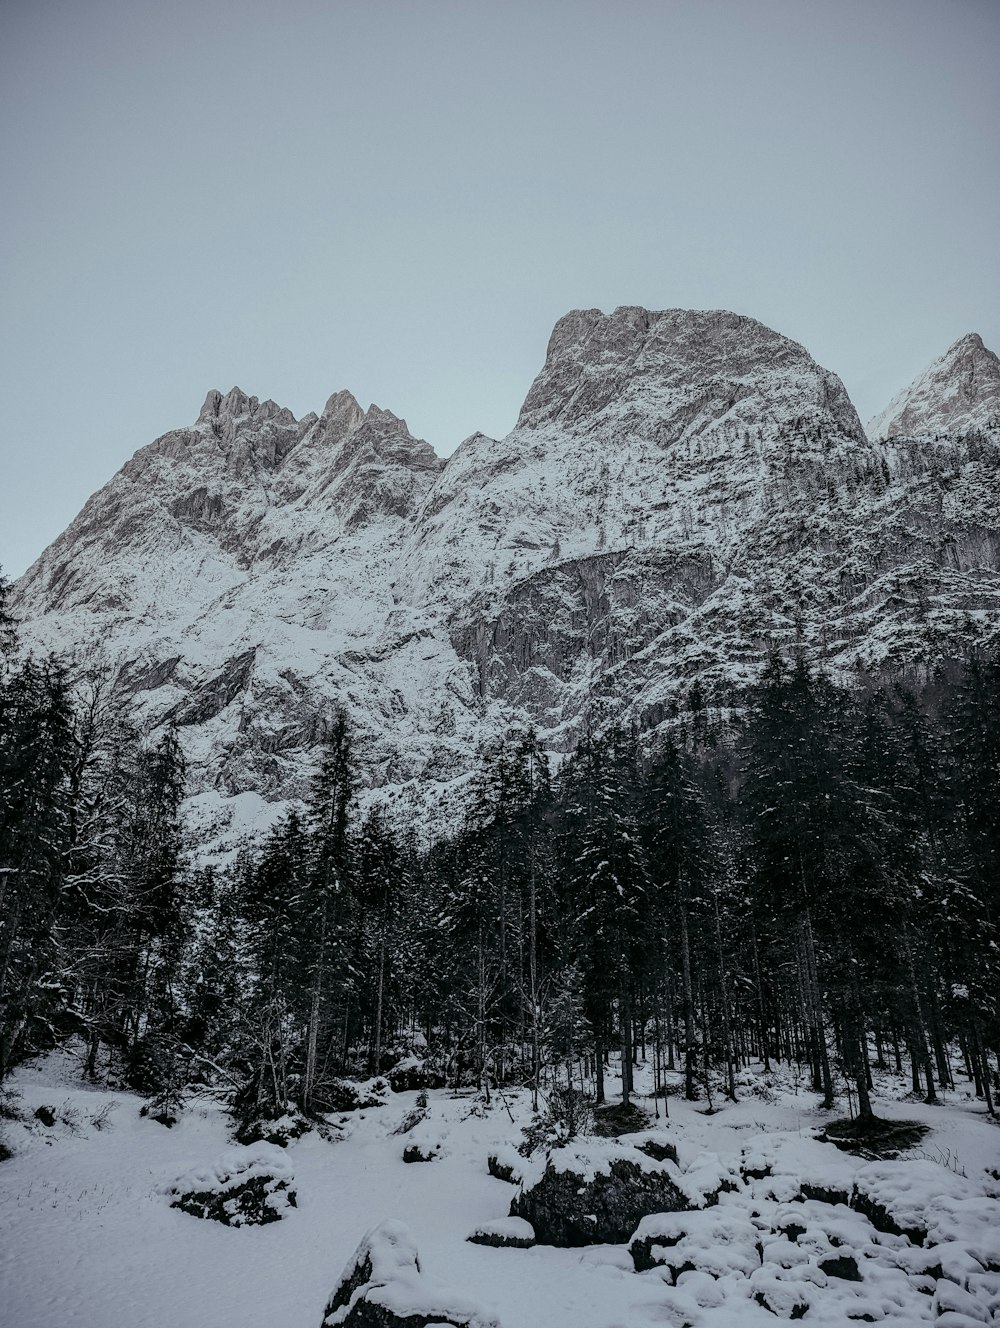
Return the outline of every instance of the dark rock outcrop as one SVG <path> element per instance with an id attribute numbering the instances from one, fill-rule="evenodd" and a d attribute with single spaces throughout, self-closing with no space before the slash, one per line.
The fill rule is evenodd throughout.
<path id="1" fill-rule="evenodd" d="M 678 1185 L 669 1165 L 630 1159 L 621 1152 L 587 1167 L 575 1164 L 572 1156 L 563 1159 L 555 1149 L 539 1178 L 526 1182 L 511 1204 L 510 1214 L 530 1222 L 540 1243 L 566 1247 L 627 1242 L 642 1218 L 654 1213 L 676 1211 L 690 1207 L 690 1202 Z"/>

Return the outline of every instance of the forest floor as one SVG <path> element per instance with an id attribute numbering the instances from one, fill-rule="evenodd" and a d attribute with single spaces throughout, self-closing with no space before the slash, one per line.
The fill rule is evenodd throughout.
<path id="1" fill-rule="evenodd" d="M 325 1304 L 366 1228 L 396 1218 L 410 1227 L 424 1269 L 482 1305 L 505 1328 L 636 1328 L 663 1323 L 678 1328 L 753 1328 L 805 1313 L 806 1323 L 836 1328 L 860 1321 L 959 1328 L 1000 1321 L 1000 1131 L 973 1096 L 960 1090 L 931 1108 L 907 1095 L 908 1084 L 887 1073 L 876 1079 L 876 1110 L 883 1119 L 923 1122 L 929 1129 L 919 1144 L 895 1162 L 869 1162 L 816 1139 L 831 1115 L 819 1112 L 816 1097 L 785 1074 L 744 1073 L 737 1104 L 716 1098 L 717 1113 L 669 1096 L 669 1131 L 684 1158 L 702 1165 L 706 1149 L 733 1173 L 770 1171 L 770 1176 L 748 1176 L 691 1224 L 685 1247 L 694 1268 L 674 1278 L 664 1267 L 636 1273 L 627 1245 L 510 1249 L 467 1243 L 476 1226 L 507 1216 L 515 1189 L 487 1173 L 487 1155 L 516 1145 L 531 1114 L 528 1092 L 495 1093 L 489 1109 L 472 1093 L 431 1092 L 427 1116 L 412 1136 L 393 1133 L 416 1103 L 416 1093 L 390 1094 L 385 1105 L 337 1117 L 333 1140 L 307 1133 L 282 1155 L 293 1171 L 297 1205 L 268 1226 L 227 1227 L 172 1208 L 165 1188 L 190 1169 L 208 1167 L 231 1148 L 230 1121 L 218 1102 L 194 1100 L 172 1129 L 140 1116 L 140 1097 L 88 1087 L 73 1051 L 65 1049 L 18 1070 L 11 1086 L 22 1120 L 0 1120 L 0 1135 L 13 1155 L 0 1164 L 0 1325 L 20 1328 L 320 1328 Z M 863 1214 L 839 1203 L 799 1202 L 804 1234 L 788 1233 L 788 1212 L 803 1182 L 849 1192 L 859 1183 L 888 1211 L 929 1231 L 925 1249 L 903 1236 L 876 1231 Z M 831 1242 L 838 1255 L 851 1255 L 862 1272 L 857 1281 L 818 1270 Z M 441 1146 L 433 1162 L 404 1164 L 402 1148 L 416 1136 Z M 759 1232 L 749 1271 L 733 1253 L 750 1220 Z M 648 1069 L 639 1070 L 637 1101 L 655 1126 L 654 1106 Z M 39 1107 L 53 1108 L 54 1125 L 34 1117 Z"/>

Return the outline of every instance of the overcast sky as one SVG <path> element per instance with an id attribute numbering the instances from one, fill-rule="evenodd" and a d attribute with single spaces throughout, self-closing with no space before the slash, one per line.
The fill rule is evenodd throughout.
<path id="1" fill-rule="evenodd" d="M 500 436 L 511 429 L 556 318 L 574 306 L 724 307 L 755 316 L 798 341 L 843 378 L 864 419 L 959 336 L 974 329 L 1000 351 L 1000 0 L 491 0 L 314 0 L 159 0 L 1 0 L 0 11 L 2 489 L 0 495 L 0 566 L 17 576 L 136 448 L 195 417 L 208 388 L 236 385 L 305 414 L 340 387 L 394 411 L 444 455 L 475 429 Z"/>

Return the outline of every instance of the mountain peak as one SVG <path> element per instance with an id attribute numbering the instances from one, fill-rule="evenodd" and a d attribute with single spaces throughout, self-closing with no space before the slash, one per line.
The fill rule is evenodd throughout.
<path id="1" fill-rule="evenodd" d="M 212 799 L 246 788 L 271 797 L 297 797 L 307 788 L 322 717 L 341 706 L 355 723 L 373 784 L 404 807 L 427 805 L 445 820 L 461 799 L 483 724 L 532 723 L 552 750 L 569 751 L 599 705 L 652 733 L 683 715 L 694 679 L 719 708 L 737 709 L 770 649 L 784 650 L 839 672 L 927 666 L 987 637 L 997 590 L 995 474 L 970 463 L 945 494 L 932 449 L 917 448 L 899 464 L 868 442 L 841 382 L 797 343 L 751 318 L 727 310 L 651 310 L 626 304 L 612 312 L 578 308 L 559 319 L 516 428 L 499 440 L 474 433 L 444 462 L 392 412 L 339 391 L 301 420 L 236 388 L 208 393 L 198 426 L 172 430 L 138 452 L 93 498 L 15 587 L 11 602 L 36 653 L 72 646 L 81 660 L 117 670 L 144 728 L 177 719 L 197 791 Z M 932 397 L 1000 382 L 996 359 L 971 332 L 933 366 Z"/>
<path id="2" fill-rule="evenodd" d="M 549 339 L 545 363 L 530 390 L 519 415 L 518 427 L 539 427 L 556 421 L 612 428 L 639 409 L 669 407 L 666 397 L 689 397 L 688 406 L 707 390 L 737 399 L 758 394 L 772 400 L 778 379 L 796 399 L 797 410 L 814 409 L 835 416 L 839 428 L 849 436 L 861 438 L 861 425 L 840 380 L 817 364 L 805 348 L 753 318 L 725 310 L 651 309 L 622 305 L 608 315 L 597 309 L 573 310 L 558 320 Z"/>
<path id="3" fill-rule="evenodd" d="M 260 402 L 257 397 L 248 395 L 235 385 L 224 395 L 217 389 L 212 389 L 207 394 L 198 416 L 198 424 L 211 423 L 217 421 L 230 422 L 252 416 L 260 423 L 274 419 L 285 424 L 295 424 L 295 418 L 291 411 L 270 399 Z"/>
<path id="4" fill-rule="evenodd" d="M 896 436 L 916 436 L 946 433 L 959 434 L 995 426 L 1000 417 L 1000 358 L 984 344 L 981 335 L 971 331 L 955 341 L 944 354 L 934 361 L 879 414 L 869 421 L 866 432 L 874 439 Z"/>

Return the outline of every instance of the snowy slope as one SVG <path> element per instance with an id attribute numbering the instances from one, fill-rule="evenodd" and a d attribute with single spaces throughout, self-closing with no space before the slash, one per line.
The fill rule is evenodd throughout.
<path id="1" fill-rule="evenodd" d="M 726 312 L 626 309 L 575 311 L 559 321 L 514 430 L 501 441 L 474 434 L 444 464 L 393 415 L 338 392 L 320 415 L 298 421 L 272 402 L 211 392 L 195 426 L 168 433 L 132 458 L 20 580 L 15 601 L 30 646 L 75 653 L 80 665 L 111 668 L 146 725 L 178 720 L 202 814 L 243 790 L 277 799 L 302 793 L 325 719 L 342 704 L 356 725 L 366 779 L 392 800 L 449 820 L 484 733 L 513 720 L 531 719 L 553 750 L 572 746 L 595 702 L 637 719 L 648 732 L 671 721 L 697 679 L 712 706 L 735 706 L 771 648 L 801 651 L 835 669 L 922 668 L 996 632 L 999 602 L 997 448 L 950 434 L 936 441 L 869 442 L 842 384 L 800 346 L 753 320 Z"/>
<path id="2" fill-rule="evenodd" d="M 403 1221 L 412 1232 L 424 1272 L 498 1317 L 502 1328 L 624 1328 L 687 1324 L 702 1328 L 769 1328 L 798 1303 L 810 1306 L 804 1322 L 827 1328 L 872 1321 L 895 1327 L 986 1324 L 1000 1307 L 1000 1189 L 996 1181 L 996 1131 L 965 1085 L 944 1104 L 932 1107 L 901 1099 L 909 1084 L 886 1073 L 877 1082 L 880 1117 L 923 1121 L 930 1129 L 917 1158 L 868 1164 L 816 1138 L 829 1116 L 817 1110 L 817 1097 L 785 1079 L 748 1070 L 738 1084 L 742 1100 L 711 1116 L 676 1095 L 669 1100 L 670 1123 L 656 1122 L 690 1180 L 705 1171 L 751 1173 L 713 1207 L 647 1218 L 665 1237 L 657 1258 L 692 1268 L 673 1279 L 664 1266 L 636 1272 L 627 1244 L 501 1250 L 467 1242 L 469 1233 L 506 1217 L 515 1189 L 487 1174 L 488 1154 L 512 1149 L 530 1115 L 529 1094 L 514 1088 L 487 1108 L 475 1095 L 433 1091 L 425 1124 L 441 1145 L 437 1161 L 406 1166 L 398 1128 L 414 1107 L 416 1093 L 395 1094 L 381 1107 L 338 1118 L 329 1142 L 310 1131 L 278 1158 L 293 1181 L 298 1205 L 269 1226 L 228 1227 L 170 1208 L 169 1188 L 193 1169 L 200 1174 L 231 1154 L 230 1123 L 217 1100 L 195 1099 L 172 1130 L 139 1115 L 141 1100 L 129 1093 L 94 1090 L 64 1051 L 15 1073 L 13 1106 L 24 1120 L 4 1122 L 4 1136 L 15 1155 L 3 1164 L 0 1188 L 0 1322 L 21 1328 L 47 1328 L 66 1321 L 79 1328 L 318 1328 L 328 1299 L 365 1230 L 386 1220 Z M 876 1229 L 856 1206 L 800 1198 L 803 1183 L 849 1194 L 856 1184 L 901 1221 L 928 1228 L 926 1246 Z M 640 1104 L 652 1118 L 651 1072 L 643 1066 L 636 1071 Z M 822 1268 L 827 1259 L 854 1259 L 858 1280 Z M 46 1128 L 33 1114 L 40 1106 L 52 1107 L 57 1122 Z M 590 1150 L 617 1145 L 590 1139 Z"/>

